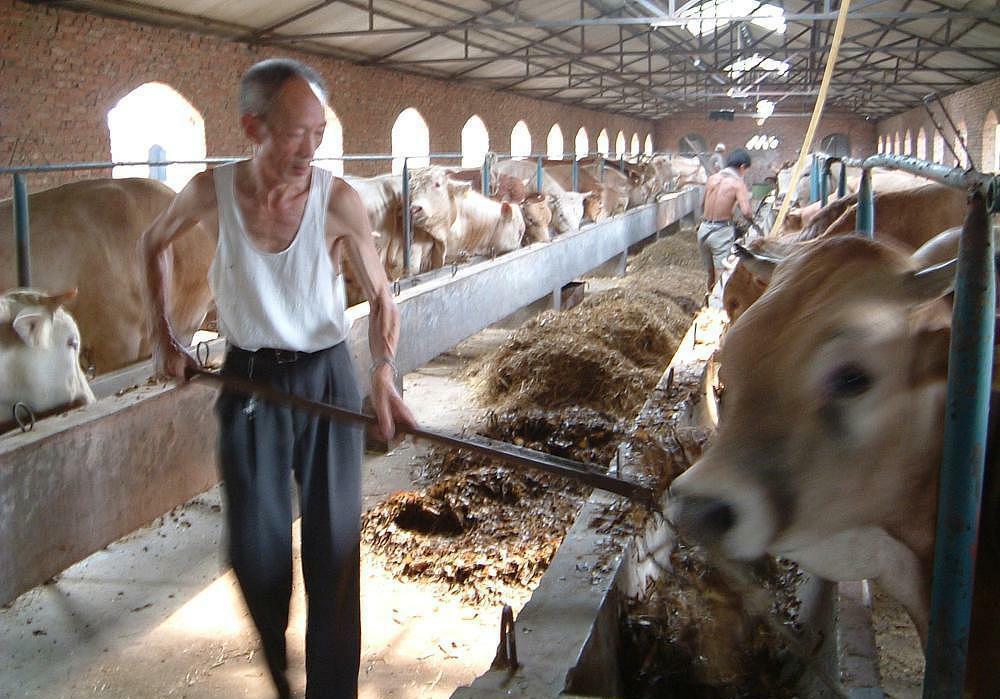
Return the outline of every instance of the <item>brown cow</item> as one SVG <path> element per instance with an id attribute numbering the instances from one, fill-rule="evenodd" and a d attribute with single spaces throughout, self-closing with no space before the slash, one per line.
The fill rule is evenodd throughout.
<path id="1" fill-rule="evenodd" d="M 793 560 L 812 573 L 831 580 L 874 579 L 907 609 L 922 638 L 927 636 L 948 362 L 950 312 L 942 299 L 953 283 L 954 263 L 919 271 L 906 253 L 883 243 L 849 235 L 817 241 L 780 264 L 766 293 L 731 327 L 722 346 L 720 377 L 725 387 L 723 410 L 716 435 L 703 456 L 671 485 L 670 516 L 681 532 L 733 558 L 751 560 L 768 553 Z M 1000 501 L 994 452 L 991 446 L 985 486 L 975 584 L 967 691 L 976 698 L 1000 697 Z"/>
<path id="2" fill-rule="evenodd" d="M 169 187 L 151 179 L 131 178 L 83 180 L 38 192 L 29 197 L 33 286 L 50 289 L 79 289 L 77 297 L 65 305 L 78 324 L 83 343 L 81 356 L 101 374 L 150 356 L 151 348 L 138 243 L 141 234 L 176 195 Z M 187 344 L 203 321 L 212 300 L 206 276 L 214 254 L 214 235 L 185 235 L 177 242 L 178 254 L 172 258 L 172 266 L 169 313 L 178 339 Z M 17 286 L 10 200 L 0 201 L 0 258 L 10 261 L 0 269 L 0 290 Z"/>
<path id="3" fill-rule="evenodd" d="M 962 223 L 966 206 L 966 195 L 962 190 L 934 183 L 927 183 L 913 189 L 875 193 L 875 224 L 878 237 L 887 237 L 913 251 L 943 231 Z M 802 242 L 852 233 L 856 227 L 857 194 L 833 201 L 816 213 L 810 224 L 790 242 Z M 723 305 L 733 322 L 760 296 L 767 283 L 766 275 L 754 278 L 742 258 L 730 276 L 723 294 Z M 774 247 L 761 261 L 766 263 L 768 257 L 776 258 Z M 754 270 L 768 270 L 765 265 L 755 266 Z M 751 245 L 751 252 L 762 249 Z"/>
<path id="4" fill-rule="evenodd" d="M 549 201 L 549 195 L 535 192 L 528 195 L 522 203 L 521 208 L 525 224 L 525 243 L 546 242 L 551 241 L 550 227 L 552 216 Z"/>

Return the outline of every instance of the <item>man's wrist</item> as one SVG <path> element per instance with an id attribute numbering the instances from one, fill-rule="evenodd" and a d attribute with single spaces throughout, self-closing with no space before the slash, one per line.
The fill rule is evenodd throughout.
<path id="1" fill-rule="evenodd" d="M 392 357 L 380 357 L 374 358 L 370 370 L 370 375 L 373 376 L 383 367 L 387 366 L 391 370 L 391 374 L 394 380 L 398 380 L 398 369 Z"/>

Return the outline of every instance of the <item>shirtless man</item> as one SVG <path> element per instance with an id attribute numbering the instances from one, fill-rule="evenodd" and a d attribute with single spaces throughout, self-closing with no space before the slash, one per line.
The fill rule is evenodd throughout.
<path id="1" fill-rule="evenodd" d="M 743 178 L 751 164 L 751 158 L 744 149 L 735 149 L 730 155 L 723 170 L 710 176 L 707 181 L 703 209 L 703 220 L 697 232 L 698 243 L 708 274 L 708 290 L 711 294 L 716 281 L 721 275 L 735 239 L 735 228 L 732 221 L 733 210 L 738 203 L 741 212 L 748 220 L 752 220 L 753 214 L 750 204 L 750 194 Z"/>
<path id="2" fill-rule="evenodd" d="M 208 276 L 228 346 L 223 373 L 260 382 L 285 392 L 359 411 L 362 405 L 346 340 L 345 292 L 340 263 L 346 252 L 370 306 L 371 398 L 382 436 L 392 439 L 396 424 L 413 425 L 414 419 L 394 387 L 394 359 L 401 321 L 371 237 L 369 220 L 357 193 L 343 180 L 310 165 L 325 130 L 325 86 L 316 71 L 294 60 L 274 59 L 253 65 L 240 82 L 240 125 L 254 147 L 254 157 L 197 174 L 144 234 L 143 247 L 153 326 L 155 364 L 159 373 L 180 379 L 195 359 L 175 340 L 167 313 L 171 244 L 200 220 L 215 238 L 215 256 Z M 297 479 L 302 517 L 302 564 L 308 603 L 306 638 L 307 698 L 354 699 L 357 695 L 360 654 L 359 549 L 363 436 L 359 426 L 328 421 L 223 389 L 216 405 L 219 427 L 219 462 L 224 485 L 230 559 L 261 640 L 265 659 L 279 697 L 290 697 L 285 644 L 292 580 L 290 479 Z"/>

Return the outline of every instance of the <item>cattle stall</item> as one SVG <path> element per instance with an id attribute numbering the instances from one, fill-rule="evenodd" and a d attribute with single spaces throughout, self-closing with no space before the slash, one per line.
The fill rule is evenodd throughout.
<path id="1" fill-rule="evenodd" d="M 513 658 L 505 650 L 503 637 L 493 669 L 453 694 L 453 699 L 489 699 L 505 697 L 625 696 L 630 659 L 623 643 L 622 625 L 629 601 L 644 594 L 653 579 L 662 577 L 678 544 L 671 528 L 659 513 L 652 514 L 635 529 L 623 524 L 632 506 L 613 496 L 596 490 L 580 511 L 535 592 L 509 629 Z M 650 447 L 662 465 L 660 449 L 686 451 L 718 419 L 718 406 L 714 399 L 714 358 L 725 324 L 722 312 L 705 308 L 696 317 L 649 400 L 636 418 L 630 439 L 623 443 L 611 470 L 630 480 L 649 478 Z M 831 687 L 840 683 L 833 678 L 846 677 L 840 696 L 879 697 L 874 641 L 865 600 L 868 593 L 866 583 L 832 584 L 807 575 L 797 584 L 799 648 L 810 648 L 806 671 L 796 685 L 797 695 L 804 698 L 839 696 Z M 648 436 L 652 425 L 658 425 L 660 433 L 672 435 L 663 441 Z M 762 592 L 746 590 L 748 597 Z"/>
<path id="2" fill-rule="evenodd" d="M 211 409 L 215 392 L 193 385 L 180 388 L 148 383 L 148 363 L 104 378 L 98 388 L 99 402 L 40 422 L 29 432 L 8 434 L 0 442 L 0 527 L 7 533 L 0 554 L 0 595 L 5 603 L 86 556 L 210 487 L 218 480 L 214 463 L 215 424 Z M 400 372 L 410 372 L 478 330 L 549 294 L 556 300 L 564 284 L 610 260 L 623 259 L 630 247 L 694 215 L 700 205 L 700 191 L 687 190 L 663 196 L 661 200 L 547 243 L 539 243 L 490 260 L 460 266 L 412 288 L 401 289 L 398 298 L 404 338 L 397 357 Z M 367 303 L 349 309 L 352 326 L 348 340 L 357 366 L 368 366 Z M 359 372 L 362 390 L 367 390 L 367 373 Z"/>

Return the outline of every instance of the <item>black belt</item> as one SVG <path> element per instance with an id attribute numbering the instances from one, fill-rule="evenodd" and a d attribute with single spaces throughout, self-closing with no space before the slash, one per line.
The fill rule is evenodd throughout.
<path id="1" fill-rule="evenodd" d="M 254 362 L 263 362 L 269 364 L 289 364 L 308 357 L 315 353 L 301 351 L 270 348 L 261 348 L 255 351 L 250 351 L 234 346 L 230 346 L 227 351 L 227 358 L 231 356 L 236 359 L 243 360 L 248 360 L 252 358 Z"/>
<path id="2" fill-rule="evenodd" d="M 723 220 L 717 220 L 703 219 L 701 220 L 705 223 L 716 224 L 729 224 L 731 221 L 727 219 Z"/>

